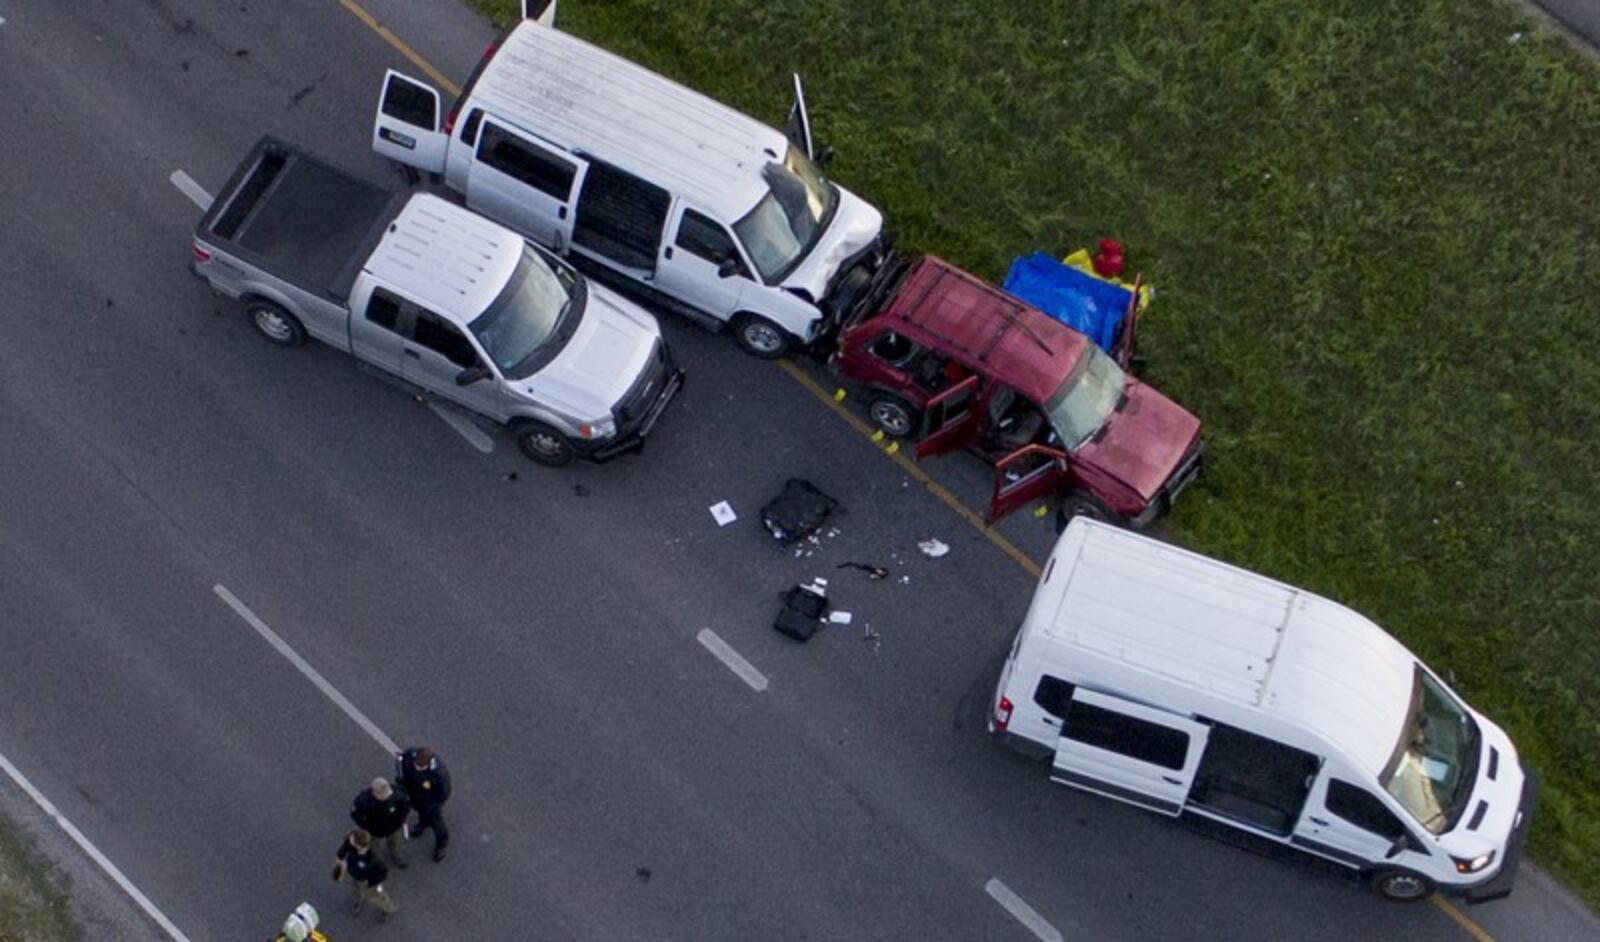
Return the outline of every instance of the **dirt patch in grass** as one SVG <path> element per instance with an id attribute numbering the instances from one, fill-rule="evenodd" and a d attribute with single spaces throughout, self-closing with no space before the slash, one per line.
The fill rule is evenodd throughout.
<path id="1" fill-rule="evenodd" d="M 838 150 L 833 176 L 885 209 L 904 247 L 932 251 L 994 279 L 1014 255 L 1039 247 L 1061 251 L 1115 234 L 1160 293 L 1140 333 L 1150 381 L 1203 417 L 1212 445 L 1207 473 L 1175 510 L 1170 533 L 1180 543 L 1334 597 L 1371 616 L 1443 672 L 1475 706 L 1505 726 L 1545 784 L 1532 853 L 1588 899 L 1600 904 L 1600 589 L 1600 311 L 1600 158 L 1600 67 L 1510 5 L 1452 0 L 1221 0 L 1104 4 L 922 0 L 615 0 L 563 4 L 562 26 L 776 124 L 784 117 L 790 71 L 803 72 L 818 133 Z M 479 3 L 504 19 L 514 3 Z"/>
<path id="2" fill-rule="evenodd" d="M 38 854 L 30 841 L 6 818 L 0 816 L 0 942 L 78 942 L 85 938 L 82 928 L 74 921 L 69 911 L 67 880 Z"/>

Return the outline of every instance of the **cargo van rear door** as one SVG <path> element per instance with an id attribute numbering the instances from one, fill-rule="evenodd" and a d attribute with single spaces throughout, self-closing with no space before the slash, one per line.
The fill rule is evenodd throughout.
<path id="1" fill-rule="evenodd" d="M 1182 811 L 1207 741 L 1209 726 L 1190 718 L 1080 687 L 1075 688 L 1063 718 L 1052 770 L 1052 780 L 1176 817 Z"/>
<path id="2" fill-rule="evenodd" d="M 546 26 L 553 26 L 557 5 L 556 0 L 521 0 L 522 19 L 533 19 Z"/>
<path id="3" fill-rule="evenodd" d="M 449 137 L 440 130 L 441 102 L 439 93 L 435 88 L 391 69 L 386 74 L 374 127 L 373 146 L 375 151 L 400 163 L 429 173 L 440 173 L 444 171 Z"/>
<path id="4" fill-rule="evenodd" d="M 785 126 L 785 134 L 792 144 L 799 149 L 809 158 L 815 158 L 814 141 L 804 96 L 803 86 L 799 73 L 793 74 L 794 98 Z"/>

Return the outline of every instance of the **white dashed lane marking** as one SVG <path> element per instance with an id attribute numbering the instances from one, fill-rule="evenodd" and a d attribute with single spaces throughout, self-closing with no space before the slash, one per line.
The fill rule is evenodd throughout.
<path id="1" fill-rule="evenodd" d="M 429 408 L 456 431 L 481 453 L 490 454 L 495 450 L 493 440 L 468 417 L 455 409 L 429 401 Z"/>
<path id="2" fill-rule="evenodd" d="M 714 632 L 709 629 L 702 629 L 697 636 L 698 642 L 720 660 L 743 681 L 755 691 L 761 692 L 768 688 L 768 679 Z"/>
<path id="3" fill-rule="evenodd" d="M 1021 923 L 1039 939 L 1045 942 L 1062 942 L 1063 938 L 1059 931 L 997 878 L 991 878 L 985 886 L 985 891 L 1014 918 Z"/>
<path id="4" fill-rule="evenodd" d="M 173 186 L 194 203 L 203 212 L 209 210 L 213 202 L 213 196 L 185 172 L 180 169 L 173 171 L 169 179 Z"/>

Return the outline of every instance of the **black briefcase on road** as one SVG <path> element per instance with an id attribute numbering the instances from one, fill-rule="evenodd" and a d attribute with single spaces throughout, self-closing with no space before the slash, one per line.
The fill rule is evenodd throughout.
<path id="1" fill-rule="evenodd" d="M 804 586 L 796 585 L 780 595 L 784 603 L 774 622 L 774 629 L 800 642 L 805 642 L 820 628 L 823 615 L 826 609 L 826 597 Z"/>

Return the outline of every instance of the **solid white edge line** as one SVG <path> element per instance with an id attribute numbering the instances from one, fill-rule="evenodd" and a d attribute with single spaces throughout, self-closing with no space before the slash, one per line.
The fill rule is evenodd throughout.
<path id="1" fill-rule="evenodd" d="M 260 635 L 375 741 L 392 755 L 401 751 L 397 744 L 329 682 L 224 586 L 216 583 L 212 590 Z"/>
<path id="2" fill-rule="evenodd" d="M 1059 931 L 1046 920 L 1041 915 L 997 878 L 991 878 L 985 885 L 986 892 L 1014 918 L 1021 923 L 1037 937 L 1045 942 L 1062 942 L 1063 938 Z"/>
<path id="3" fill-rule="evenodd" d="M 91 842 L 4 756 L 0 754 L 0 767 L 35 803 L 49 817 L 153 920 L 176 942 L 189 942 L 188 937 L 180 930 Z"/>
<path id="4" fill-rule="evenodd" d="M 428 407 L 479 451 L 485 454 L 490 454 L 495 450 L 492 439 L 474 424 L 471 419 L 448 407 L 429 401 Z"/>
<path id="5" fill-rule="evenodd" d="M 713 631 L 707 628 L 700 631 L 697 636 L 698 642 L 715 656 L 749 686 L 757 692 L 765 691 L 768 686 L 767 678 Z"/>
<path id="6" fill-rule="evenodd" d="M 213 202 L 213 196 L 185 172 L 178 168 L 169 177 L 169 181 L 184 195 L 197 205 L 202 212 L 209 210 Z"/>

